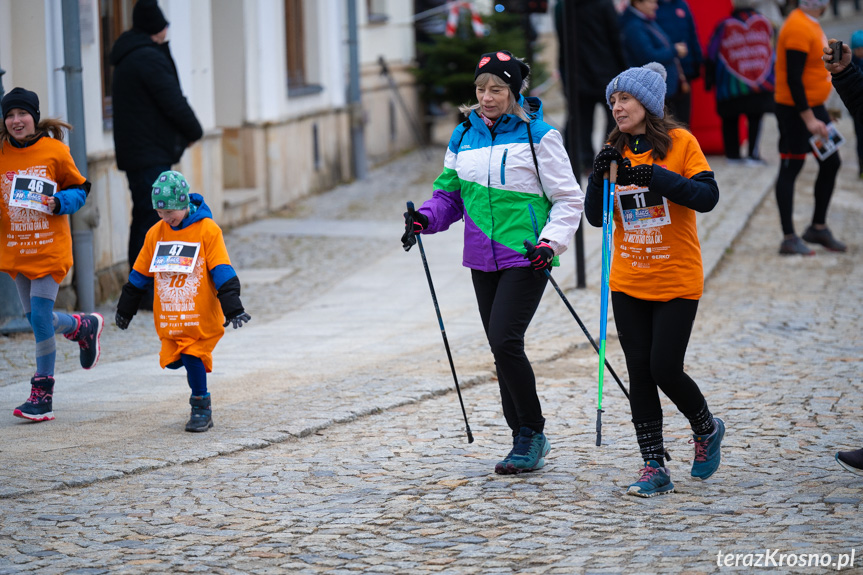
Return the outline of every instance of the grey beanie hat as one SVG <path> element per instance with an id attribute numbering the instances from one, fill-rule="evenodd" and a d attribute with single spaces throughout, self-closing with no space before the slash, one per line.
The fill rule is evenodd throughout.
<path id="1" fill-rule="evenodd" d="M 664 118 L 664 103 L 666 92 L 666 82 L 667 72 L 664 66 L 656 62 L 651 62 L 642 67 L 634 67 L 624 71 L 611 81 L 606 88 L 606 101 L 611 109 L 610 96 L 616 92 L 627 92 L 637 99 L 649 112 L 660 118 Z"/>

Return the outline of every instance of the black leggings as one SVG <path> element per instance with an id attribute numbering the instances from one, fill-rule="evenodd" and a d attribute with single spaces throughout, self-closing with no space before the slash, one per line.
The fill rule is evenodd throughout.
<path id="1" fill-rule="evenodd" d="M 795 233 L 793 221 L 793 209 L 794 187 L 796 179 L 803 167 L 805 159 L 782 159 L 775 189 L 775 194 L 779 210 L 783 234 L 790 235 Z M 829 205 L 834 190 L 835 180 L 841 166 L 841 162 L 838 151 L 819 163 L 819 169 L 814 188 L 814 194 L 815 204 L 811 224 L 825 224 Z"/>
<path id="2" fill-rule="evenodd" d="M 614 316 L 620 343 L 624 351 L 630 382 L 630 402 L 633 422 L 653 421 L 662 420 L 662 409 L 658 392 L 659 388 L 688 419 L 693 419 L 705 405 L 705 399 L 697 385 L 683 370 L 685 355 L 698 305 L 698 300 L 674 299 L 667 302 L 657 302 L 638 299 L 620 292 L 611 292 Z"/>
<path id="3" fill-rule="evenodd" d="M 471 271 L 480 315 L 495 361 L 504 416 L 509 427 L 516 434 L 522 426 L 542 433 L 545 421 L 537 394 L 535 377 L 530 363 L 524 351 L 524 335 L 537 309 L 547 282 L 544 276 L 535 275 L 531 268 L 512 268 L 494 272 Z"/>

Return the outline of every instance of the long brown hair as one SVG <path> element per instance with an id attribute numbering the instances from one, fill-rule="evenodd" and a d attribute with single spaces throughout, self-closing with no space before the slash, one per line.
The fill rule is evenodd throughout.
<path id="1" fill-rule="evenodd" d="M 651 156 L 656 160 L 665 158 L 672 145 L 671 131 L 675 129 L 686 129 L 686 126 L 669 114 L 668 107 L 664 107 L 664 117 L 660 118 L 645 109 L 645 136 L 652 146 Z M 627 134 L 621 132 L 616 125 L 609 135 L 608 142 L 622 154 L 628 143 Z"/>
<path id="2" fill-rule="evenodd" d="M 36 139 L 42 136 L 48 135 L 62 142 L 66 131 L 72 131 L 72 125 L 57 118 L 46 118 L 41 120 L 36 127 L 35 132 L 32 136 L 27 137 L 23 144 Z M 10 143 L 14 139 L 5 127 L 5 119 L 0 125 L 0 147 L 4 146 L 6 143 Z"/>

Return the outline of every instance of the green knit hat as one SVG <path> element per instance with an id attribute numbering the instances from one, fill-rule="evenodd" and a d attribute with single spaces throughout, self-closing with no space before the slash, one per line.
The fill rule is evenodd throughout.
<path id="1" fill-rule="evenodd" d="M 151 197 L 154 209 L 175 210 L 179 210 L 186 209 L 189 205 L 189 186 L 185 178 L 180 172 L 174 171 L 164 171 L 153 184 Z"/>

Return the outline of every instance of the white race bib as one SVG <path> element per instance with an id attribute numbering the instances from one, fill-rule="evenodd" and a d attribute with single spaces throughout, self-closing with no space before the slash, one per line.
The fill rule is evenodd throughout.
<path id="1" fill-rule="evenodd" d="M 42 177 L 29 175 L 16 174 L 13 178 L 9 202 L 10 206 L 30 209 L 50 214 L 52 212 L 48 205 L 48 201 L 54 194 L 56 190 L 57 184 L 50 180 Z"/>
<path id="2" fill-rule="evenodd" d="M 657 192 L 652 192 L 647 188 L 633 186 L 616 187 L 616 194 L 618 198 L 618 204 L 622 218 L 624 230 L 629 231 L 664 226 L 671 223 L 667 199 Z"/>
<path id="3" fill-rule="evenodd" d="M 153 273 L 168 272 L 188 274 L 193 272 L 200 250 L 200 243 L 194 243 L 176 241 L 172 242 L 157 242 L 152 261 L 150 265 L 149 271 Z"/>

